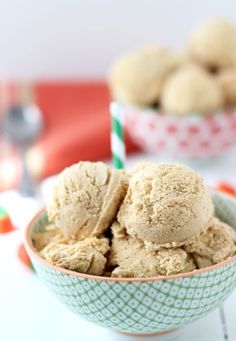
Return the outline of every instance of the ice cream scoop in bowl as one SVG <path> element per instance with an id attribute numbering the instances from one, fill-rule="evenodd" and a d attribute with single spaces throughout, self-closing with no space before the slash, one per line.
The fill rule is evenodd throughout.
<path id="1" fill-rule="evenodd" d="M 30 257 L 39 276 L 60 301 L 71 310 L 88 320 L 103 326 L 123 333 L 134 334 L 160 334 L 171 333 L 175 330 L 205 315 L 227 298 L 235 286 L 236 282 L 236 256 L 231 257 L 215 265 L 201 269 L 175 275 L 146 278 L 113 278 L 83 274 L 50 264 L 41 257 L 35 249 L 32 240 L 33 236 L 44 231 L 48 221 L 46 211 L 42 210 L 35 216 L 26 229 L 25 244 Z M 215 192 L 211 195 L 215 206 L 216 215 L 223 221 L 236 228 L 236 201 L 227 195 Z"/>

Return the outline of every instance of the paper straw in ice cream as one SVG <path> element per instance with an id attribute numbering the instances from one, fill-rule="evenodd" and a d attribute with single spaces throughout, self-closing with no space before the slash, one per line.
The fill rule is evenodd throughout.
<path id="1" fill-rule="evenodd" d="M 111 142 L 113 164 L 115 168 L 120 169 L 124 168 L 126 150 L 125 152 L 124 131 L 124 113 L 123 109 L 118 103 L 114 102 L 110 104 L 110 109 L 112 121 Z"/>

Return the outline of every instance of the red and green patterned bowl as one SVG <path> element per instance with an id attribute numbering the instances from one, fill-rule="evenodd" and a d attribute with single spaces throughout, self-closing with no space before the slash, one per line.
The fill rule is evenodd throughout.
<path id="1" fill-rule="evenodd" d="M 34 249 L 32 243 L 32 235 L 39 232 L 43 231 L 48 222 L 46 211 L 41 211 L 34 218 L 26 229 L 25 245 L 38 275 L 60 301 L 71 310 L 88 320 L 97 324 L 123 333 L 134 334 L 149 334 L 170 332 L 205 315 L 225 300 L 235 287 L 236 281 L 236 255 L 214 266 L 203 269 L 171 276 L 166 276 L 151 278 L 120 279 L 82 274 L 67 270 L 51 265 L 41 258 Z M 216 213 L 219 218 L 236 228 L 236 201 L 229 196 L 217 192 L 212 194 L 216 209 Z"/>

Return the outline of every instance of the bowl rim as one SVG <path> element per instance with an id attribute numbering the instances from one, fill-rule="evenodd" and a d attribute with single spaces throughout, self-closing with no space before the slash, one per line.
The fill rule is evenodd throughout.
<path id="1" fill-rule="evenodd" d="M 231 263 L 236 262 L 236 255 L 229 257 L 223 261 L 214 265 L 205 268 L 193 270 L 194 271 L 180 273 L 178 274 L 161 276 L 140 278 L 116 278 L 112 277 L 100 276 L 85 274 L 70 270 L 65 269 L 51 264 L 42 258 L 34 248 L 30 236 L 31 230 L 35 223 L 46 209 L 42 208 L 36 213 L 28 224 L 24 232 L 24 244 L 29 255 L 32 257 L 36 258 L 36 260 L 44 266 L 51 269 L 62 273 L 66 275 L 71 275 L 78 278 L 83 279 L 100 281 L 109 282 L 118 282 L 116 283 L 125 282 L 155 282 L 171 280 L 179 279 L 207 273 Z M 236 201 L 234 198 L 227 194 L 216 191 L 214 191 L 233 200 Z"/>
<path id="2" fill-rule="evenodd" d="M 144 107 L 136 105 L 128 104 L 117 101 L 114 100 L 109 103 L 116 103 L 122 108 L 126 111 L 131 111 L 129 112 L 135 111 L 135 115 L 139 114 L 140 115 L 145 115 L 145 117 L 147 113 L 153 117 L 160 117 L 158 116 L 164 117 L 171 121 L 172 120 L 176 122 L 178 120 L 187 120 L 191 121 L 193 120 L 204 121 L 210 118 L 217 118 L 235 114 L 236 110 L 236 108 L 220 109 L 216 111 L 211 112 L 211 111 L 205 113 L 191 112 L 184 115 L 172 114 L 167 114 L 166 112 L 152 108 L 153 107 Z"/>

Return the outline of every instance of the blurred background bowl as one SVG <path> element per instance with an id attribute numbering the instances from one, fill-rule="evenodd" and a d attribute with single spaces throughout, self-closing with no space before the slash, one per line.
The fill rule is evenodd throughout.
<path id="1" fill-rule="evenodd" d="M 158 155 L 162 154 L 177 159 L 206 159 L 215 157 L 226 151 L 231 147 L 236 145 L 236 110 L 220 112 L 210 115 L 202 115 L 192 114 L 181 117 L 177 116 L 168 116 L 149 108 L 141 108 L 124 105 L 123 107 L 125 114 L 126 124 L 127 130 L 135 143 L 145 151 Z"/>
<path id="2" fill-rule="evenodd" d="M 40 257 L 34 249 L 32 242 L 33 234 L 43 231 L 48 222 L 46 212 L 43 210 L 36 215 L 27 228 L 25 242 L 28 253 L 39 276 L 58 299 L 74 312 L 84 318 L 97 324 L 123 333 L 136 334 L 147 334 L 173 332 L 173 330 L 189 323 L 205 315 L 226 299 L 236 285 L 236 255 L 216 265 L 203 269 L 171 276 L 165 276 L 153 278 L 131 279 L 121 279 L 88 275 L 66 270 L 48 263 Z M 216 192 L 212 195 L 217 215 L 223 220 L 236 228 L 236 201 L 228 196 Z"/>

